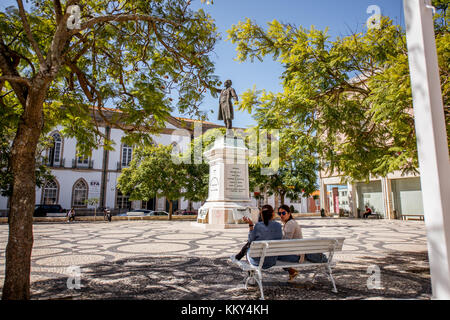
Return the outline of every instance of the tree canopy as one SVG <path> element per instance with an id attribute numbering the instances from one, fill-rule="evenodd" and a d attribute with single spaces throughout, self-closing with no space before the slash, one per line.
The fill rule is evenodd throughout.
<path id="1" fill-rule="evenodd" d="M 392 171 L 413 172 L 417 170 L 418 165 L 408 61 L 405 34 L 404 30 L 384 16 L 379 28 L 374 28 L 344 37 L 330 38 L 327 30 L 307 29 L 289 24 L 283 24 L 275 20 L 269 23 L 267 30 L 248 19 L 235 25 L 228 31 L 231 42 L 237 45 L 237 60 L 242 61 L 264 60 L 268 55 L 284 66 L 282 77 L 283 91 L 278 93 L 250 89 L 242 95 L 240 108 L 254 113 L 259 126 L 263 128 L 286 128 L 295 133 L 290 141 L 293 148 L 302 148 L 321 159 L 321 167 L 356 180 L 366 180 L 371 175 L 384 176 Z M 447 29 L 440 27 L 436 35 L 444 97 L 444 101 L 448 106 L 449 92 L 448 81 L 449 69 L 449 34 Z"/>
<path id="2" fill-rule="evenodd" d="M 39 139 L 57 124 L 63 127 L 62 134 L 67 137 L 75 137 L 79 143 L 77 147 L 80 155 L 90 155 L 91 150 L 101 147 L 112 148 L 111 144 L 98 124 L 118 127 L 127 133 L 127 143 L 150 143 L 152 135 L 164 126 L 164 121 L 175 105 L 181 113 L 200 115 L 198 104 L 206 93 L 216 94 L 219 81 L 213 74 L 214 66 L 209 56 L 218 38 L 216 27 L 212 18 L 202 10 L 194 11 L 190 8 L 190 1 L 180 0 L 31 0 L 25 6 L 22 0 L 17 0 L 17 6 L 11 6 L 0 12 L 0 106 L 3 114 L 9 116 L 8 129 L 12 134 L 11 155 L 8 169 L 12 174 L 9 240 L 6 251 L 6 273 L 2 299 L 28 299 L 31 249 L 33 244 L 32 227 L 32 215 L 35 202 L 36 153 Z M 117 110 L 112 117 L 105 114 L 105 108 L 113 108 Z M 2 136 L 7 129 L 1 127 Z"/>
<path id="3" fill-rule="evenodd" d="M 123 193 L 130 195 L 130 200 L 143 200 L 147 201 L 155 197 L 164 198 L 170 203 L 169 216 L 169 221 L 172 216 L 172 201 L 180 199 L 183 195 L 183 187 L 190 182 L 186 180 L 187 176 L 185 171 L 182 165 L 172 161 L 172 145 L 165 146 L 163 145 L 150 145 L 142 147 L 135 148 L 133 159 L 130 164 L 130 167 L 124 169 L 118 180 L 117 188 Z"/>
<path id="4" fill-rule="evenodd" d="M 104 136 L 92 122 L 93 111 L 99 113 L 101 121 L 122 127 L 134 137 L 149 139 L 149 133 L 155 132 L 164 125 L 164 120 L 170 113 L 175 102 L 180 112 L 200 113 L 197 106 L 205 93 L 218 84 L 218 80 L 212 73 L 214 67 L 208 55 L 213 49 L 218 36 L 213 20 L 201 10 L 195 12 L 189 9 L 189 2 L 180 0 L 156 1 L 68 1 L 65 7 L 58 1 L 37 1 L 31 1 L 30 12 L 26 13 L 22 4 L 18 8 L 10 7 L 0 14 L 0 40 L 5 56 L 1 61 L 0 88 L 4 94 L 13 90 L 16 94 L 16 101 L 7 103 L 1 99 L 4 112 L 17 108 L 16 116 L 21 114 L 20 97 L 25 98 L 27 89 L 39 72 L 51 72 L 53 76 L 44 102 L 44 131 L 59 123 L 65 127 L 63 133 L 67 136 L 76 136 L 79 141 L 83 141 L 82 152 L 87 153 L 98 146 L 99 138 Z M 72 30 L 67 28 L 70 15 L 65 9 L 76 3 L 81 8 L 80 27 Z M 112 107 L 121 112 L 112 119 L 104 116 L 103 107 Z"/>

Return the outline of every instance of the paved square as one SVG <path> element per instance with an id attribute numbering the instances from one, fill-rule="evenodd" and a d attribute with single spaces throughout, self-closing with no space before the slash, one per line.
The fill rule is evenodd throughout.
<path id="1" fill-rule="evenodd" d="M 115 221 L 108 222 L 43 223 L 34 225 L 34 246 L 32 256 L 32 299 L 258 299 L 257 288 L 246 290 L 242 287 L 244 275 L 240 269 L 230 264 L 228 256 L 238 252 L 247 239 L 247 228 L 217 231 L 207 231 L 192 226 L 190 221 Z M 302 273 L 295 284 L 287 284 L 287 274 L 279 270 L 270 271 L 263 274 L 266 299 L 430 299 L 431 290 L 425 228 L 425 223 L 416 221 L 303 218 L 296 220 L 301 224 L 304 237 L 315 237 L 342 236 L 346 238 L 342 252 L 335 254 L 336 267 L 333 272 L 339 293 L 332 294 L 330 281 L 323 275 L 319 276 L 313 288 L 307 286 L 309 273 Z M 4 279 L 5 251 L 9 226 L 2 224 L 0 228 L 0 290 Z M 67 280 L 70 275 L 67 268 L 71 266 L 79 266 L 81 271 L 81 289 L 67 289 Z M 381 288 L 369 290 L 367 286 L 369 276 L 368 267 L 376 264 L 381 270 Z"/>

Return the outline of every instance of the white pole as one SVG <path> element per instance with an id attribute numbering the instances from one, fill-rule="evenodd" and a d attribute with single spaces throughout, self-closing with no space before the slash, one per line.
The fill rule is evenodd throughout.
<path id="1" fill-rule="evenodd" d="M 450 166 L 442 97 L 439 75 L 434 29 L 430 1 L 424 0 L 404 0 L 404 6 L 409 60 L 416 131 L 420 172 L 428 246 L 433 297 L 435 299 L 450 299 Z"/>

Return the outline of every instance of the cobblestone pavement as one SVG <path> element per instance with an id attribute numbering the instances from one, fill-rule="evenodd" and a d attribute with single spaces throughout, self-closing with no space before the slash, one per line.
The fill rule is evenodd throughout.
<path id="1" fill-rule="evenodd" d="M 119 221 L 110 223 L 103 222 L 93 223 L 78 222 L 72 223 L 43 223 L 34 225 L 34 246 L 32 254 L 32 299 L 258 299 L 258 288 L 243 289 L 244 273 L 229 262 L 229 256 L 239 251 L 247 237 L 247 228 L 215 231 L 207 231 L 191 225 L 189 221 Z M 430 299 L 431 289 L 424 222 L 406 221 L 304 218 L 296 220 L 301 224 L 304 237 L 342 236 L 346 238 L 342 252 L 335 254 L 336 266 L 333 273 L 339 293 L 334 295 L 330 290 L 331 284 L 325 276 L 319 276 L 314 286 L 310 286 L 309 278 L 313 273 L 303 272 L 294 283 L 287 283 L 287 274 L 281 270 L 269 271 L 263 274 L 266 299 Z M 5 252 L 8 229 L 7 225 L 0 225 L 0 290 L 4 279 Z M 69 266 L 79 266 L 81 271 L 81 289 L 67 289 Z M 381 288 L 369 290 L 367 285 L 370 275 L 368 267 L 375 264 L 381 269 Z"/>

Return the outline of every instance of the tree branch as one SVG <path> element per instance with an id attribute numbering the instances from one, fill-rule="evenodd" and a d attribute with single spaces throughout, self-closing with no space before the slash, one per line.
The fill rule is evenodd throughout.
<path id="1" fill-rule="evenodd" d="M 5 75 L 7 76 L 0 76 L 0 81 L 3 81 L 14 82 L 27 85 L 29 87 L 31 87 L 31 82 L 26 78 L 18 76 L 11 76 Z"/>
<path id="2" fill-rule="evenodd" d="M 63 17 L 63 13 L 61 4 L 59 0 L 53 0 L 53 1 L 55 12 L 56 23 L 59 24 L 61 20 Z"/>
<path id="3" fill-rule="evenodd" d="M 9 76 L 14 77 L 21 78 L 14 64 L 9 48 L 4 45 L 2 37 L 0 33 L 0 69 L 4 76 Z M 18 98 L 21 104 L 25 107 L 28 91 L 28 87 L 24 88 L 21 84 L 15 81 L 10 82 L 10 83 Z"/>
<path id="4" fill-rule="evenodd" d="M 27 19 L 23 4 L 21 0 L 17 0 L 17 1 L 19 8 L 19 12 L 23 25 L 26 34 L 28 39 L 30 42 L 36 54 L 41 65 L 45 65 L 45 60 L 36 40 L 33 36 L 31 32 L 30 26 Z"/>
<path id="5" fill-rule="evenodd" d="M 179 28 L 182 26 L 179 24 L 174 22 L 174 21 L 147 15 L 133 14 L 119 14 L 117 15 L 109 15 L 96 17 L 89 20 L 81 24 L 80 29 L 75 29 L 72 31 L 72 35 L 89 28 L 99 23 L 116 21 L 117 22 L 140 21 L 145 21 L 165 23 Z"/>

